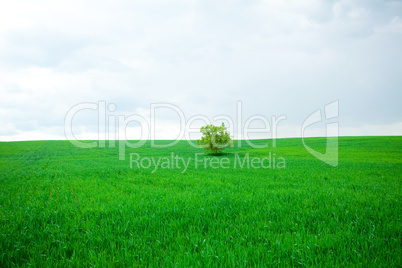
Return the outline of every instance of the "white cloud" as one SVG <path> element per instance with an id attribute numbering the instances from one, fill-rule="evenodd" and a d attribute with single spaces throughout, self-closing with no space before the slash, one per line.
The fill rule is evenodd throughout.
<path id="1" fill-rule="evenodd" d="M 287 114 L 287 119 L 281 130 L 283 136 L 294 136 L 306 117 L 313 111 L 336 99 L 340 102 L 340 126 L 344 128 L 343 135 L 358 133 L 369 135 L 398 132 L 398 125 L 402 120 L 402 109 L 398 102 L 401 98 L 402 41 L 402 3 L 398 1 L 279 1 L 61 1 L 55 2 L 42 0 L 33 2 L 20 0 L 0 3 L 0 136 L 2 140 L 19 139 L 26 133 L 31 137 L 63 137 L 64 116 L 76 103 L 105 101 L 116 104 L 118 113 L 126 115 L 149 109 L 150 103 L 167 102 L 180 106 L 187 118 L 202 113 L 210 118 L 223 113 L 235 118 L 237 101 L 242 100 L 245 119 L 254 114 L 261 114 L 269 118 L 273 115 Z M 85 129 L 85 124 L 96 125 L 90 115 L 77 122 L 77 131 L 82 130 L 80 137 L 90 136 L 91 129 Z M 166 120 L 158 135 L 165 137 L 175 132 L 174 124 L 169 127 Z"/>

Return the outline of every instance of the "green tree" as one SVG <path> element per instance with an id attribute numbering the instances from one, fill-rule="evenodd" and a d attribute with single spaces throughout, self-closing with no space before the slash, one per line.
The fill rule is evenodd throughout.
<path id="1" fill-rule="evenodd" d="M 197 140 L 197 143 L 201 145 L 201 146 L 206 152 L 210 152 L 211 154 L 216 155 L 221 154 L 224 149 L 230 146 L 233 146 L 233 141 L 230 137 L 230 135 L 225 126 L 223 122 L 221 126 L 207 125 L 201 128 L 200 131 L 202 135 L 201 139 Z"/>

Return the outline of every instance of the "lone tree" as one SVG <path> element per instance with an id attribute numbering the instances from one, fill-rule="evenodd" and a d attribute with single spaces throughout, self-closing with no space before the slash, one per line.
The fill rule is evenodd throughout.
<path id="1" fill-rule="evenodd" d="M 214 155 L 218 155 L 222 153 L 222 150 L 230 146 L 233 146 L 233 142 L 223 122 L 221 126 L 207 125 L 201 128 L 200 131 L 203 135 L 202 135 L 201 139 L 197 140 L 197 143 L 201 145 L 201 146 L 205 151 L 209 152 Z"/>

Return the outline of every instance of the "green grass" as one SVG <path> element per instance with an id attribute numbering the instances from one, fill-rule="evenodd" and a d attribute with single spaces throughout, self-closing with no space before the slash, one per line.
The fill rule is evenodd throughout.
<path id="1" fill-rule="evenodd" d="M 200 149 L 192 148 L 185 140 L 172 147 L 160 149 L 150 148 L 150 142 L 140 148 L 126 150 L 126 160 L 118 161 L 118 148 L 100 148 L 84 149 L 76 148 L 67 141 L 0 142 L 0 267 L 21 266 L 75 267 L 130 266 L 176 266 L 180 267 L 211 266 L 239 267 L 246 266 L 331 266 L 402 267 L 402 209 L 401 198 L 402 166 L 402 137 L 341 137 L 339 141 L 339 166 L 334 168 L 313 157 L 305 150 L 300 139 L 278 139 L 276 148 L 252 149 L 244 141 L 241 148 L 229 148 L 224 155 L 218 157 L 198 155 L 198 160 L 219 161 L 226 157 L 230 168 L 214 168 L 195 163 L 195 153 L 203 153 Z M 180 167 L 158 169 L 130 167 L 129 153 L 137 153 L 139 157 L 170 158 L 173 151 L 175 156 L 191 160 L 189 168 L 185 171 Z M 263 158 L 270 154 L 278 160 L 281 156 L 286 162 L 284 168 L 234 168 L 235 157 Z M 307 141 L 308 145 L 321 152 L 325 151 L 325 138 L 312 138 Z M 255 143 L 272 143 L 260 140 Z"/>

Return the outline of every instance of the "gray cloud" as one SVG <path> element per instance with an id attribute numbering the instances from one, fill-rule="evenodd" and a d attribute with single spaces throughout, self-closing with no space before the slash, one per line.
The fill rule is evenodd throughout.
<path id="1" fill-rule="evenodd" d="M 70 38 L 62 34 L 55 32 L 39 31 L 37 32 L 15 32 L 7 34 L 3 37 L 3 46 L 0 52 L 0 65 L 2 62 L 4 68 L 14 67 L 15 69 L 33 66 L 46 67 L 55 67 L 70 57 L 73 52 L 88 45 L 88 42 L 82 37 L 75 36 Z"/>
<path id="2" fill-rule="evenodd" d="M 187 1 L 155 2 L 117 1 L 112 4 L 106 1 L 98 1 L 96 6 L 87 1 L 78 1 L 71 5 L 65 6 L 45 1 L 38 7 L 28 4 L 3 7 L 3 18 L 12 21 L 0 27 L 0 89 L 2 96 L 0 103 L 0 121 L 4 127 L 0 134 L 3 140 L 12 137 L 12 133 L 36 130 L 54 127 L 54 136 L 63 127 L 65 113 L 76 103 L 105 101 L 116 104 L 120 113 L 128 114 L 147 109 L 152 102 L 170 102 L 180 107 L 188 117 L 199 113 L 212 117 L 219 114 L 236 115 L 236 102 L 241 99 L 245 118 L 256 113 L 267 116 L 287 114 L 286 124 L 299 126 L 310 113 L 336 99 L 340 101 L 340 125 L 348 129 L 369 125 L 397 124 L 401 122 L 402 109 L 400 105 L 402 79 L 398 72 L 402 69 L 402 3 L 398 1 L 343 1 L 296 1 L 292 2 L 270 1 Z M 83 126 L 92 120 L 89 116 L 76 123 Z"/>

